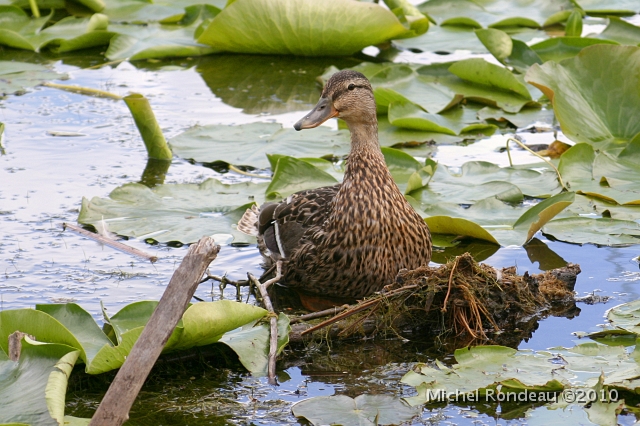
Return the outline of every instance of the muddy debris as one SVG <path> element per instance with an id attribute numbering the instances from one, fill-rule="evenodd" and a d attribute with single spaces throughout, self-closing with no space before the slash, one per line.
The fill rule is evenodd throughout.
<path id="1" fill-rule="evenodd" d="M 576 317 L 581 310 L 576 307 L 574 288 L 580 269 L 578 264 L 568 264 L 564 267 L 537 274 L 518 275 L 515 267 L 497 269 L 488 265 L 475 262 L 470 254 L 466 253 L 439 267 L 422 267 L 412 271 L 400 270 L 395 282 L 374 295 L 347 307 L 328 320 L 316 319 L 306 322 L 292 321 L 291 342 L 382 337 L 398 337 L 404 339 L 440 339 L 446 347 L 452 345 L 459 347 L 471 344 L 498 344 L 515 347 L 522 341 L 529 338 L 537 328 L 540 320 L 549 316 Z"/>

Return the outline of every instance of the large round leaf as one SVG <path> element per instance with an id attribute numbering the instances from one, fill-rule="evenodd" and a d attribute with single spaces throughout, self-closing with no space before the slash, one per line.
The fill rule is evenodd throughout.
<path id="1" fill-rule="evenodd" d="M 410 420 L 420 412 L 416 409 L 408 406 L 399 399 L 388 395 L 365 395 L 358 396 L 354 399 L 345 395 L 317 397 L 302 401 L 294 405 L 292 409 L 293 413 L 296 417 L 304 417 L 314 425 L 337 424 L 350 426 L 355 425 L 378 425 L 399 424 Z"/>
<path id="2" fill-rule="evenodd" d="M 256 184 L 248 182 L 236 184 L 224 184 L 214 179 L 210 179 L 200 184 L 168 184 L 158 186 L 152 189 L 140 184 L 127 184 L 113 190 L 108 199 L 95 197 L 89 201 L 84 198 L 78 222 L 96 226 L 103 221 L 107 223 L 109 230 L 118 234 L 145 239 L 149 238 L 160 242 L 177 241 L 185 243 L 195 242 L 204 235 L 227 234 L 234 236 L 236 242 L 256 241 L 233 228 L 248 206 L 254 201 L 261 202 L 264 198 L 264 193 L 267 183 Z"/>
<path id="3" fill-rule="evenodd" d="M 640 120 L 636 119 L 640 106 L 640 48 L 627 46 L 597 45 L 586 48 L 574 58 L 567 59 L 559 63 L 552 62 L 532 66 L 526 74 L 526 80 L 540 88 L 551 101 L 557 118 L 565 135 L 577 142 L 585 142 L 601 147 L 612 143 L 629 141 L 640 132 Z"/>
<path id="4" fill-rule="evenodd" d="M 403 35 L 408 32 L 393 13 L 376 4 L 346 0 L 325 0 L 321 2 L 314 0 L 236 0 L 223 10 L 203 32 L 198 41 L 219 50 L 242 53 L 277 54 L 291 54 L 303 56 L 347 55 L 352 54 L 370 45 L 378 44 Z"/>

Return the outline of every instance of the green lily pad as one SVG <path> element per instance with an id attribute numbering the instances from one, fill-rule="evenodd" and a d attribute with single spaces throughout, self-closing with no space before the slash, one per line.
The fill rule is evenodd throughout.
<path id="1" fill-rule="evenodd" d="M 332 186 L 339 182 L 334 177 L 318 168 L 306 161 L 286 156 L 279 159 L 277 163 L 272 181 L 266 191 L 267 198 L 284 198 L 296 192 L 323 186 Z"/>
<path id="2" fill-rule="evenodd" d="M 620 329 L 640 336 L 640 300 L 635 300 L 630 302 L 619 305 L 609 310 L 607 314 L 607 319 L 612 323 L 610 324 L 618 329 Z"/>
<path id="3" fill-rule="evenodd" d="M 640 42 L 640 27 L 637 26 L 625 21 L 618 17 L 610 16 L 608 25 L 600 34 L 594 37 L 615 41 L 623 45 L 630 45 L 637 46 Z"/>
<path id="4" fill-rule="evenodd" d="M 566 19 L 566 11 L 573 8 L 573 4 L 568 0 L 542 0 L 515 2 L 507 0 L 484 0 L 478 1 L 466 0 L 462 1 L 456 0 L 429 0 L 418 6 L 419 10 L 426 13 L 440 25 L 468 25 L 476 28 L 487 27 L 501 27 L 522 26 L 535 28 L 549 25 Z"/>
<path id="5" fill-rule="evenodd" d="M 111 232 L 143 239 L 150 239 L 161 242 L 178 241 L 185 243 L 195 242 L 205 235 L 223 234 L 232 236 L 235 242 L 255 242 L 252 238 L 238 231 L 233 226 L 252 202 L 262 202 L 267 183 L 256 184 L 252 183 L 224 184 L 214 179 L 210 179 L 200 184 L 169 184 L 157 186 L 152 189 L 140 184 L 127 184 L 113 190 L 108 199 L 95 197 L 90 201 L 84 198 L 78 220 L 82 224 L 90 224 L 95 226 L 102 221 L 106 222 Z"/>
<path id="6" fill-rule="evenodd" d="M 640 160 L 640 152 L 633 152 L 634 148 L 640 147 L 640 138 L 628 145 L 628 149 L 616 156 L 610 151 L 595 153 L 593 146 L 585 143 L 576 144 L 564 153 L 560 159 L 559 169 L 564 181 L 570 185 L 571 189 L 578 193 L 600 198 L 606 201 L 623 205 L 640 205 L 640 189 L 637 184 L 640 177 L 640 172 L 637 165 Z"/>
<path id="7" fill-rule="evenodd" d="M 0 423 L 7 424 L 49 425 L 54 426 L 64 423 L 65 398 L 68 378 L 80 352 L 66 345 L 58 344 L 46 344 L 38 342 L 27 337 L 23 339 L 19 361 L 0 360 L 0 396 L 3 408 L 0 412 Z"/>
<path id="8" fill-rule="evenodd" d="M 266 0 L 237 0 L 227 6 L 211 23 L 198 38 L 198 42 L 208 45 L 218 50 L 241 53 L 280 54 L 290 54 L 304 56 L 339 56 L 352 54 L 366 47 L 404 36 L 408 31 L 392 12 L 376 4 L 341 0 L 328 0 L 321 3 L 311 0 L 283 0 L 276 3 Z M 341 22 L 340 26 L 336 26 L 334 22 Z"/>
<path id="9" fill-rule="evenodd" d="M 624 347 L 587 343 L 571 348 L 553 348 L 548 351 L 523 351 L 497 346 L 481 346 L 455 350 L 456 363 L 450 367 L 437 360 L 434 366 L 419 364 L 416 371 L 410 371 L 403 377 L 402 382 L 416 388 L 418 395 L 405 399 L 412 405 L 460 400 L 465 401 L 464 394 L 470 394 L 474 402 L 485 402 L 498 401 L 500 392 L 504 402 L 508 396 L 514 402 L 518 394 L 526 396 L 526 401 L 549 402 L 563 406 L 575 402 L 577 410 L 583 405 L 588 409 L 592 404 L 567 398 L 601 388 L 603 384 L 633 391 L 637 388 L 639 368 L 632 356 L 627 353 Z M 555 394 L 565 389 L 565 394 Z"/>
<path id="10" fill-rule="evenodd" d="M 632 139 L 640 132 L 640 121 L 635 119 L 635 113 L 640 107 L 640 92 L 636 89 L 640 83 L 640 47 L 597 45 L 586 48 L 574 58 L 565 60 L 560 63 L 548 62 L 541 66 L 533 65 L 526 74 L 526 80 L 538 87 L 551 100 L 557 118 L 565 135 L 575 142 L 587 142 L 600 149 L 612 143 L 623 143 Z"/>
<path id="11" fill-rule="evenodd" d="M 469 100 L 500 108 L 508 112 L 516 113 L 526 106 L 540 106 L 540 104 L 532 100 L 530 95 L 525 98 L 514 91 L 523 89 L 511 85 L 513 76 L 510 72 L 495 65 L 488 67 L 474 59 L 462 61 L 462 66 L 455 63 L 426 65 L 418 68 L 417 73 L 427 77 L 425 81 L 436 82 L 447 87 L 452 91 L 463 96 Z M 498 82 L 499 77 L 505 73 L 511 74 L 507 79 L 507 84 Z M 454 75 L 449 71 L 451 67 L 459 75 L 471 80 L 467 81 Z M 481 82 L 487 82 L 496 85 L 478 84 Z M 480 73 L 473 75 L 474 69 Z M 501 90 L 510 87 L 514 90 Z"/>
<path id="12" fill-rule="evenodd" d="M 474 28 L 464 25 L 448 25 L 438 26 L 434 25 L 426 33 L 416 37 L 398 40 L 392 42 L 398 46 L 416 52 L 453 52 L 459 50 L 469 51 L 472 53 L 485 53 L 487 50 L 483 44 L 475 37 Z"/>
<path id="13" fill-rule="evenodd" d="M 37 52 L 47 47 L 60 52 L 76 50 L 97 46 L 106 45 L 114 35 L 112 31 L 107 31 L 108 19 L 105 15 L 97 13 L 87 18 L 66 17 L 48 27 L 43 29 L 44 25 L 48 22 L 52 15 L 39 18 L 29 18 L 25 12 L 15 6 L 0 6 L 0 44 L 16 48 L 31 50 Z"/>
<path id="14" fill-rule="evenodd" d="M 611 14 L 630 15 L 640 13 L 640 5 L 634 0 L 576 0 L 576 2 L 587 14 Z"/>
<path id="15" fill-rule="evenodd" d="M 596 218 L 611 218 L 621 220 L 636 221 L 640 216 L 640 206 L 636 205 L 620 205 L 614 202 L 609 202 L 601 198 L 597 198 L 583 195 L 577 195 L 575 201 L 557 218 L 566 217 L 573 217 L 578 216 Z"/>
<path id="16" fill-rule="evenodd" d="M 238 356 L 242 364 L 255 376 L 263 376 L 267 374 L 268 368 L 268 358 L 265 354 L 269 354 L 270 325 L 266 323 L 256 325 L 249 325 L 243 326 L 241 330 L 226 333 L 220 338 L 219 342 L 229 346 Z M 278 316 L 278 343 L 277 354 L 289 343 L 289 318 L 281 312 Z"/>
<path id="17" fill-rule="evenodd" d="M 546 109 L 540 108 L 524 108 L 517 113 L 508 113 L 497 108 L 489 107 L 485 107 L 477 112 L 478 118 L 482 120 L 494 120 L 500 122 L 506 121 L 510 123 L 515 127 L 519 129 L 523 129 L 538 125 L 551 128 L 554 121 L 554 111 L 550 108 Z"/>
<path id="18" fill-rule="evenodd" d="M 34 37 L 41 31 L 43 27 L 50 19 L 52 15 L 43 16 L 39 18 L 31 18 L 20 8 L 13 6 L 6 6 L 0 5 L 0 44 L 14 48 L 32 50 L 37 48 L 28 40 Z"/>
<path id="19" fill-rule="evenodd" d="M 458 173 L 441 164 L 436 170 L 435 174 L 428 186 L 412 193 L 410 195 L 426 204 L 436 204 L 442 202 L 465 204 L 472 204 L 485 198 L 496 196 L 500 200 L 507 202 L 516 203 L 522 201 L 524 195 L 536 198 L 547 198 L 560 192 L 561 188 L 554 172 L 548 170 L 541 172 L 533 170 L 508 167 L 502 168 L 492 163 L 479 161 L 463 163 Z"/>
<path id="20" fill-rule="evenodd" d="M 527 209 L 510 207 L 494 197 L 486 198 L 465 209 L 457 204 L 446 203 L 432 204 L 423 204 L 419 207 L 427 217 L 425 220 L 430 227 L 433 233 L 437 233 L 476 238 L 506 246 L 513 245 L 523 245 L 532 239 L 535 233 L 564 209 L 573 201 L 575 193 L 559 193 Z"/>
<path id="21" fill-rule="evenodd" d="M 350 146 L 350 137 L 347 131 L 334 131 L 326 127 L 320 127 L 311 131 L 296 132 L 292 129 L 283 129 L 281 125 L 276 123 L 253 123 L 239 126 L 214 125 L 195 127 L 173 138 L 169 141 L 174 154 L 184 158 L 192 159 L 199 162 L 211 162 L 220 161 L 236 165 L 246 165 L 265 169 L 269 164 L 266 154 L 279 154 L 300 156 L 304 157 L 343 156 L 347 154 Z"/>
<path id="22" fill-rule="evenodd" d="M 590 46 L 603 44 L 612 45 L 618 45 L 616 41 L 598 38 L 578 37 L 563 37 L 557 37 L 542 41 L 529 47 L 545 62 L 550 61 L 558 62 L 564 59 L 572 58 L 579 54 L 582 50 Z"/>
<path id="23" fill-rule="evenodd" d="M 411 103 L 404 103 L 394 102 L 389 105 L 389 110 L 388 117 L 391 124 L 399 127 L 430 132 L 444 133 L 450 135 L 476 134 L 479 133 L 486 136 L 492 135 L 498 127 L 491 124 L 481 122 L 477 117 L 476 110 L 472 108 L 460 106 L 450 109 L 441 114 L 435 114 L 427 113 L 416 105 Z"/>
<path id="24" fill-rule="evenodd" d="M 194 40 L 194 35 L 202 23 L 211 19 L 221 11 L 213 6 L 203 5 L 185 9 L 189 20 L 187 25 L 150 23 L 144 26 L 134 25 L 110 25 L 109 30 L 118 33 L 112 40 L 105 54 L 110 60 L 124 59 L 135 60 L 155 58 L 201 56 L 215 52 L 216 50 L 208 46 L 199 43 Z"/>
<path id="25" fill-rule="evenodd" d="M 505 65 L 512 66 L 519 72 L 524 72 L 532 65 L 536 63 L 542 64 L 542 59 L 527 44 L 520 40 L 512 39 L 506 32 L 493 28 L 476 30 L 475 33 L 478 38 L 486 47 L 493 56 Z"/>
<path id="26" fill-rule="evenodd" d="M 164 23 L 176 23 L 184 19 L 189 15 L 189 8 L 198 5 L 206 4 L 199 0 L 158 0 L 151 2 L 140 0 L 104 0 L 105 6 L 101 13 L 107 15 L 112 23 L 146 24 L 159 22 Z M 219 10 L 225 7 L 226 0 L 208 0 L 205 7 Z"/>
<path id="27" fill-rule="evenodd" d="M 640 244 L 640 224 L 634 221 L 605 218 L 595 218 L 571 217 L 565 218 L 557 219 L 547 223 L 542 229 L 543 233 L 553 236 L 556 240 L 580 244 L 593 244 L 605 246 L 620 246 Z"/>
<path id="28" fill-rule="evenodd" d="M 383 425 L 398 424 L 410 421 L 414 417 L 419 414 L 419 409 L 407 406 L 401 399 L 388 395 L 369 395 L 363 394 L 354 399 L 345 395 L 328 396 L 311 398 L 297 403 L 292 407 L 293 414 L 297 417 L 303 417 L 314 425 L 336 424 L 347 425 Z"/>
<path id="29" fill-rule="evenodd" d="M 491 87 L 492 89 L 515 93 L 525 99 L 530 100 L 531 96 L 526 86 L 521 82 L 510 72 L 504 68 L 488 62 L 480 58 L 464 59 L 453 64 L 449 68 L 450 72 L 464 80 L 481 85 Z"/>
<path id="30" fill-rule="evenodd" d="M 37 86 L 46 81 L 57 79 L 64 79 L 68 78 L 66 74 L 57 73 L 44 65 L 10 61 L 0 61 L 0 96 L 14 94 L 23 94 L 27 88 Z"/>

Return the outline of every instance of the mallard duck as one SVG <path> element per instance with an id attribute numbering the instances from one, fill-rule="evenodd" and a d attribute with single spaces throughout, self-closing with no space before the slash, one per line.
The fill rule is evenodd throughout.
<path id="1" fill-rule="evenodd" d="M 347 159 L 343 182 L 337 185 L 298 192 L 277 203 L 266 203 L 248 210 L 238 224 L 238 229 L 258 237 L 259 246 L 268 263 L 282 260 L 282 284 L 307 294 L 325 296 L 342 300 L 362 298 L 382 289 L 386 285 L 392 283 L 401 268 L 414 269 L 428 264 L 431 258 L 432 246 L 428 226 L 407 201 L 396 185 L 387 167 L 379 145 L 375 98 L 370 83 L 363 74 L 350 70 L 343 70 L 333 75 L 326 84 L 319 101 L 312 111 L 294 125 L 295 130 L 315 128 L 332 117 L 339 117 L 345 121 L 351 133 L 351 149 Z"/>

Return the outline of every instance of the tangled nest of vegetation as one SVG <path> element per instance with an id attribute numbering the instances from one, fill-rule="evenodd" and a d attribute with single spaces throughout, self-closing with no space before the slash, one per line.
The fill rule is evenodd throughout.
<path id="1" fill-rule="evenodd" d="M 580 270 L 578 265 L 572 264 L 539 274 L 528 274 L 518 275 L 515 267 L 496 269 L 485 264 L 476 263 L 470 254 L 466 253 L 439 267 L 424 267 L 414 270 L 401 270 L 395 283 L 386 287 L 381 292 L 350 307 L 332 318 L 312 327 L 305 323 L 294 325 L 292 341 L 303 340 L 309 336 L 347 338 L 351 337 L 395 335 L 401 337 L 420 335 L 434 335 L 442 337 L 452 337 L 469 343 L 479 341 L 508 344 L 502 336 L 511 336 L 515 333 L 517 341 L 530 336 L 537 326 L 539 320 L 549 315 L 562 316 L 574 316 L 579 311 L 575 304 L 573 287 Z"/>

